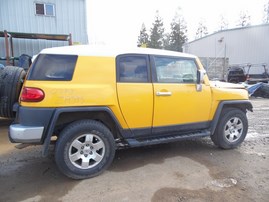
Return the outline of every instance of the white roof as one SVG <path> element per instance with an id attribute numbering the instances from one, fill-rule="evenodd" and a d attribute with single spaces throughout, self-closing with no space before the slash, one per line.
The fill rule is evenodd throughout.
<path id="1" fill-rule="evenodd" d="M 161 55 L 175 56 L 191 58 L 196 58 L 196 56 L 184 53 L 172 51 L 163 50 L 146 48 L 122 48 L 106 46 L 84 45 L 74 45 L 72 46 L 55 47 L 53 48 L 44 49 L 39 53 L 44 54 L 61 54 L 70 55 L 91 56 L 99 56 L 116 57 L 117 55 L 124 54 L 142 54 Z"/>

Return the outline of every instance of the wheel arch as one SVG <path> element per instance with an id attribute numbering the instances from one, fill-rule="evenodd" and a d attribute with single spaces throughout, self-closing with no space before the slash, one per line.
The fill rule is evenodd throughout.
<path id="1" fill-rule="evenodd" d="M 224 101 L 220 102 L 215 113 L 212 123 L 211 128 L 211 135 L 213 135 L 216 129 L 217 125 L 219 121 L 220 116 L 223 110 L 223 109 L 228 108 L 235 108 L 239 109 L 244 112 L 251 111 L 251 112 L 253 111 L 253 107 L 250 101 L 248 100 L 237 100 L 233 101 Z"/>
<path id="2" fill-rule="evenodd" d="M 60 171 L 68 177 L 75 179 L 83 179 L 93 177 L 102 173 L 112 162 L 114 158 L 116 146 L 113 135 L 109 129 L 98 121 L 87 119 L 81 119 L 83 120 L 78 120 L 71 123 L 62 131 L 60 136 L 56 143 L 55 148 L 55 160 L 56 164 Z"/>
<path id="3" fill-rule="evenodd" d="M 62 129 L 67 125 L 75 121 L 82 119 L 90 119 L 101 122 L 103 124 L 110 130 L 113 135 L 115 139 L 122 138 L 122 132 L 123 130 L 120 124 L 115 116 L 111 110 L 107 107 L 78 107 L 74 108 L 60 108 L 56 109 L 51 120 L 45 136 L 42 155 L 47 157 L 48 151 L 48 150 L 51 140 L 52 135 L 58 130 L 58 131 Z"/>

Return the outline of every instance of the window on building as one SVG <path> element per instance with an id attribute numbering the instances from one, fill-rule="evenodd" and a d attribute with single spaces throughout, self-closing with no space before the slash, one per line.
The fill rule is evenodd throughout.
<path id="1" fill-rule="evenodd" d="M 35 3 L 36 16 L 37 15 L 53 16 L 55 16 L 55 6 L 54 4 L 40 3 Z"/>

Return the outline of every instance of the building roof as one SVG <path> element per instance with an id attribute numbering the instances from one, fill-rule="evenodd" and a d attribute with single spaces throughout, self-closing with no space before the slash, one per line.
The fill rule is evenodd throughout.
<path id="1" fill-rule="evenodd" d="M 186 43 L 184 44 L 190 44 L 197 41 L 202 40 L 204 39 L 220 33 L 223 33 L 232 31 L 241 30 L 252 29 L 260 27 L 265 27 L 269 26 L 269 23 L 265 24 L 255 25 L 250 26 L 238 27 L 230 29 L 221 30 L 205 36 L 194 40 Z"/>

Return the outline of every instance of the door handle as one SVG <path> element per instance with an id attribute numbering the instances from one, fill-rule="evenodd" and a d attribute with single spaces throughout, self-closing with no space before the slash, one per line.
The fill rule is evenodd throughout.
<path id="1" fill-rule="evenodd" d="M 159 96 L 171 96 L 172 94 L 172 92 L 157 92 L 156 95 Z"/>

